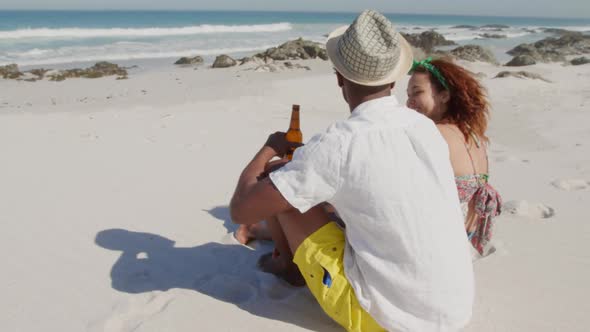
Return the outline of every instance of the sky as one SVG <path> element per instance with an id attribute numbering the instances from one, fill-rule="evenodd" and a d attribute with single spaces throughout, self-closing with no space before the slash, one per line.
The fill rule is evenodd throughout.
<path id="1" fill-rule="evenodd" d="M 590 19 L 590 0 L 445 0 L 407 0 L 403 1 L 395 0 L 285 0 L 168 0 L 103 0 L 99 1 L 81 0 L 0 0 L 0 9 L 45 9 L 62 10 L 66 9 L 79 10 L 103 10 L 107 9 L 154 10 L 158 9 L 177 10 L 265 10 L 288 11 L 306 11 L 357 12 L 369 8 L 388 13 L 448 14 L 464 15 L 509 16 L 564 17 L 585 18 Z"/>

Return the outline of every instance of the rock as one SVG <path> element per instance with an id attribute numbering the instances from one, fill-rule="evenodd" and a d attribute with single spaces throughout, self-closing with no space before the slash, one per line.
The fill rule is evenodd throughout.
<path id="1" fill-rule="evenodd" d="M 506 66 L 515 66 L 513 67 L 520 66 L 525 66 L 537 64 L 535 60 L 532 56 L 528 55 L 519 55 L 515 57 L 512 60 L 507 63 L 506 62 Z"/>
<path id="2" fill-rule="evenodd" d="M 569 30 L 557 28 L 542 28 L 541 30 L 546 33 L 554 34 L 558 35 L 562 35 L 574 33 L 574 34 L 577 33 L 577 32 Z"/>
<path id="3" fill-rule="evenodd" d="M 521 44 L 506 53 L 515 56 L 524 55 L 529 56 L 539 62 L 544 62 L 563 61 L 565 60 L 565 56 L 555 51 L 549 51 L 545 50 L 537 49 L 534 44 Z"/>
<path id="4" fill-rule="evenodd" d="M 486 62 L 494 64 L 499 64 L 490 50 L 484 48 L 478 45 L 465 45 L 454 49 L 450 52 L 452 56 L 461 59 L 469 61 L 477 61 Z"/>
<path id="5" fill-rule="evenodd" d="M 265 60 L 264 59 L 259 57 L 254 56 L 252 57 L 245 57 L 239 60 L 240 62 L 239 66 L 246 65 L 255 65 L 257 66 L 266 64 Z"/>
<path id="6" fill-rule="evenodd" d="M 573 65 L 581 65 L 590 63 L 590 59 L 585 57 L 581 57 L 573 59 L 569 62 Z"/>
<path id="7" fill-rule="evenodd" d="M 427 52 L 432 52 L 436 46 L 444 46 L 457 45 L 455 42 L 447 40 L 440 34 L 434 31 L 426 31 L 419 34 L 413 34 L 401 33 L 404 38 L 415 48 L 419 48 Z"/>
<path id="8" fill-rule="evenodd" d="M 120 67 L 116 64 L 111 63 L 107 62 L 98 62 L 93 66 L 87 69 L 86 73 L 90 75 L 94 75 L 98 77 L 116 75 L 126 76 L 127 72 L 125 68 Z"/>
<path id="9" fill-rule="evenodd" d="M 212 66 L 212 68 L 224 68 L 231 67 L 237 65 L 237 61 L 227 55 L 219 55 L 221 56 L 217 56 Z"/>
<path id="10" fill-rule="evenodd" d="M 482 34 L 479 34 L 480 37 L 487 39 L 500 39 L 507 38 L 507 36 L 506 35 L 496 34 L 491 34 L 486 33 Z"/>
<path id="11" fill-rule="evenodd" d="M 18 78 L 24 74 L 19 71 L 17 64 L 8 64 L 10 65 L 0 66 L 0 76 L 4 78 L 5 79 L 14 79 Z"/>
<path id="12" fill-rule="evenodd" d="M 475 30 L 479 29 L 479 27 L 471 25 L 459 25 L 451 27 L 451 29 L 468 29 Z"/>
<path id="13" fill-rule="evenodd" d="M 327 52 L 322 44 L 300 38 L 295 40 L 289 41 L 279 46 L 268 49 L 264 52 L 256 54 L 255 57 L 262 58 L 268 63 L 267 58 L 277 61 L 305 59 L 312 59 L 319 58 L 323 60 L 328 60 Z"/>
<path id="14" fill-rule="evenodd" d="M 73 69 L 65 70 L 60 71 L 60 70 L 45 71 L 45 77 L 47 77 L 52 81 L 62 81 L 68 78 L 77 78 L 81 77 L 86 78 L 97 78 L 105 76 L 111 76 L 115 75 L 119 77 L 127 77 L 128 74 L 125 68 L 120 67 L 116 64 L 111 63 L 107 62 L 99 62 L 91 67 L 84 69 L 77 68 Z"/>
<path id="15" fill-rule="evenodd" d="M 549 37 L 531 44 L 521 44 L 507 52 L 509 54 L 514 56 L 521 55 L 529 55 L 538 61 L 545 62 L 565 61 L 566 56 L 579 55 L 590 53 L 590 35 L 586 35 L 576 32 L 569 32 L 562 35 L 558 38 Z"/>
<path id="16" fill-rule="evenodd" d="M 61 71 L 56 71 L 52 73 L 47 75 L 48 79 L 52 81 L 56 81 L 56 82 L 65 80 L 67 78 L 66 74 Z"/>
<path id="17" fill-rule="evenodd" d="M 590 35 L 585 35 L 576 31 L 571 33 L 564 34 L 558 38 L 547 38 L 534 43 L 535 48 L 539 50 L 548 50 L 546 51 L 556 50 L 560 53 L 566 55 L 576 55 L 581 54 L 590 53 Z"/>
<path id="18" fill-rule="evenodd" d="M 317 47 L 314 45 L 304 45 L 303 48 L 306 53 L 312 58 L 316 58 L 319 57 L 319 53 L 323 50 L 321 48 Z"/>
<path id="19" fill-rule="evenodd" d="M 514 71 L 503 71 L 499 73 L 493 78 L 497 78 L 514 77 L 519 78 L 538 79 L 549 83 L 552 82 L 544 78 L 538 74 L 524 71 L 512 72 Z"/>
<path id="20" fill-rule="evenodd" d="M 498 24 L 489 24 L 481 26 L 481 28 L 488 29 L 506 29 L 510 28 L 510 26 Z"/>
<path id="21" fill-rule="evenodd" d="M 175 62 L 174 64 L 179 65 L 191 65 L 202 64 L 204 61 L 203 57 L 199 56 L 194 56 L 196 57 L 182 57 Z"/>
<path id="22" fill-rule="evenodd" d="M 40 69 L 35 69 L 28 71 L 30 73 L 38 77 L 36 78 L 38 79 L 43 79 L 46 73 L 49 72 L 49 69 L 39 68 Z"/>
<path id="23" fill-rule="evenodd" d="M 254 66 L 244 70 L 251 70 L 255 72 L 270 72 L 272 73 L 287 70 L 294 70 L 298 69 L 311 70 L 311 68 L 307 66 L 304 66 L 298 63 L 294 63 L 290 61 L 286 61 L 281 63 L 279 62 L 264 63 L 260 65 Z M 253 63 L 255 62 L 250 62 Z"/>
<path id="24" fill-rule="evenodd" d="M 273 60 L 280 60 L 278 61 L 290 59 L 289 58 L 289 56 L 296 58 L 298 57 L 298 53 L 290 53 L 291 50 L 281 49 L 274 47 L 267 50 L 265 56 L 265 61 L 267 57 Z"/>
<path id="25" fill-rule="evenodd" d="M 528 55 L 538 60 L 541 57 L 539 53 L 533 44 L 521 44 L 508 51 L 507 53 L 514 56 L 523 55 Z"/>

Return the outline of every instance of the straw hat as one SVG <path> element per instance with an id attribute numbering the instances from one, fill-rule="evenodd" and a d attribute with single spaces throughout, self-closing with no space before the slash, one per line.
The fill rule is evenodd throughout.
<path id="1" fill-rule="evenodd" d="M 350 81 L 364 86 L 378 86 L 394 82 L 407 75 L 412 65 L 413 57 L 411 48 L 407 41 L 395 30 L 391 22 L 381 14 L 372 10 L 364 10 L 350 26 L 343 26 L 333 31 L 329 36 L 326 46 L 328 55 L 337 71 Z"/>

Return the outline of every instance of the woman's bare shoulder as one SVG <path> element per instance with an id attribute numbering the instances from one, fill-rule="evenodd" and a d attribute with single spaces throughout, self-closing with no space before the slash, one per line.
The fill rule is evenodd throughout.
<path id="1" fill-rule="evenodd" d="M 439 131 L 445 140 L 448 142 L 456 141 L 457 139 L 457 132 L 458 128 L 453 124 L 448 124 L 443 123 L 439 124 L 436 124 L 436 126 Z"/>

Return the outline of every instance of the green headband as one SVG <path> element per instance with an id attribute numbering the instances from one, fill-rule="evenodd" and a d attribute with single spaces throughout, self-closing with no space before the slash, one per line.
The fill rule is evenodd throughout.
<path id="1" fill-rule="evenodd" d="M 449 87 L 445 79 L 439 70 L 431 63 L 433 57 L 429 57 L 421 61 L 415 61 L 414 59 L 412 67 L 410 70 L 410 74 L 414 72 L 416 68 L 421 67 L 425 68 L 425 69 L 433 75 L 441 84 L 446 90 L 449 90 Z"/>

